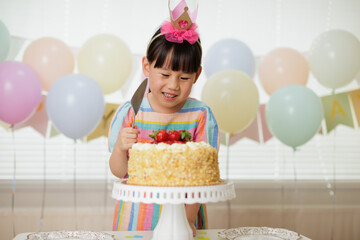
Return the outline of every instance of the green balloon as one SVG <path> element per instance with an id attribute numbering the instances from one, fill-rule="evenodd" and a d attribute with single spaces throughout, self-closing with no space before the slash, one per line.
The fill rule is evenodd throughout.
<path id="1" fill-rule="evenodd" d="M 266 106 L 266 119 L 270 132 L 283 143 L 291 147 L 295 148 L 306 143 L 308 141 L 319 131 L 323 117 L 323 110 L 321 100 L 313 91 L 306 87 L 301 85 L 289 85 L 279 89 L 271 95 L 270 99 Z"/>
<path id="2" fill-rule="evenodd" d="M 0 62 L 4 61 L 8 55 L 10 48 L 10 43 L 11 41 L 10 34 L 4 23 L 1 20 L 0 22 Z"/>

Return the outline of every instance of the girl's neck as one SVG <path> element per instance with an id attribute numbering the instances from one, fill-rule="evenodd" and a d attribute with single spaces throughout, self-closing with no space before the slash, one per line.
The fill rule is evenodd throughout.
<path id="1" fill-rule="evenodd" d="M 173 107 L 171 107 L 161 106 L 156 100 L 151 93 L 148 93 L 147 95 L 148 101 L 151 108 L 153 110 L 158 113 L 168 114 L 172 114 L 177 112 L 182 109 L 186 101 Z"/>

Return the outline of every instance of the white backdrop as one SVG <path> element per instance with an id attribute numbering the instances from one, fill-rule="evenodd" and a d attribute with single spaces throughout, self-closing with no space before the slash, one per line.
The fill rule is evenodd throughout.
<path id="1" fill-rule="evenodd" d="M 140 60 L 153 33 L 168 16 L 167 0 L 135 0 L 129 1 L 113 0 L 0 0 L 0 18 L 8 28 L 12 36 L 26 39 L 25 44 L 15 58 L 21 62 L 24 50 L 31 41 L 46 36 L 58 38 L 74 49 L 78 49 L 92 36 L 103 33 L 113 34 L 125 41 L 133 54 L 134 66 L 133 73 L 123 89 L 106 96 L 106 101 L 118 103 L 129 99 L 141 79 Z M 217 41 L 226 38 L 233 38 L 243 41 L 251 48 L 258 63 L 265 54 L 278 47 L 292 47 L 305 55 L 314 39 L 320 34 L 329 29 L 343 29 L 349 31 L 360 39 L 360 0 L 199 0 L 198 25 L 205 57 L 209 47 Z M 323 179 L 332 178 L 332 160 L 342 161 L 337 166 L 345 179 L 348 172 L 350 179 L 360 175 L 360 156 L 358 144 L 360 137 L 358 129 L 345 128 L 330 136 L 316 136 L 297 153 L 297 177 Z M 292 155 L 291 149 L 281 144 L 274 138 L 266 144 L 260 145 L 244 138 L 230 149 L 231 160 L 230 177 L 244 179 L 275 178 L 282 174 L 284 178 L 293 178 Z M 47 158 L 49 169 L 65 169 L 53 178 L 72 178 L 72 141 L 64 137 L 46 140 L 29 129 L 16 131 L 16 140 L 18 155 L 18 173 L 24 172 L 24 178 L 28 177 L 38 179 L 42 177 L 43 145 L 46 144 Z M 79 165 L 80 170 L 79 177 L 86 178 L 90 176 L 101 178 L 104 174 L 95 171 L 105 171 L 107 156 L 105 139 L 98 139 L 91 145 L 79 143 L 77 149 L 79 164 L 83 164 L 91 170 L 86 171 Z M 2 161 L 2 178 L 12 178 L 12 148 L 11 133 L 0 128 L 0 157 L 8 161 Z M 331 94 L 331 90 L 323 87 L 310 75 L 308 86 L 320 96 Z M 206 81 L 204 71 L 192 91 L 192 96 L 200 99 L 202 88 Z M 260 103 L 266 103 L 269 98 L 259 83 L 258 77 L 256 73 L 254 79 L 260 94 Z M 220 167 L 225 171 L 225 149 L 223 146 L 220 152 Z M 354 81 L 337 92 L 359 88 L 359 82 Z M 25 174 L 30 166 L 34 168 L 31 175 Z M 34 161 L 41 165 L 35 169 Z M 95 159 L 89 164 L 90 156 Z"/>
<path id="2" fill-rule="evenodd" d="M 265 54 L 278 47 L 288 47 L 293 48 L 306 55 L 314 39 L 323 32 L 330 29 L 342 29 L 350 32 L 360 39 L 360 0 L 354 0 L 203 0 L 199 0 L 198 24 L 204 55 L 212 44 L 224 38 L 234 38 L 242 41 L 249 46 L 259 61 Z M 48 36 L 57 38 L 65 42 L 70 47 L 79 48 L 92 36 L 103 33 L 113 34 L 124 40 L 134 55 L 138 56 L 135 60 L 139 66 L 139 59 L 145 52 L 148 41 L 159 26 L 168 16 L 167 0 L 134 0 L 130 1 L 116 0 L 0 0 L 0 18 L 8 28 L 12 35 L 28 39 L 27 44 L 38 38 Z M 330 89 L 324 88 L 310 76 L 308 86 L 320 95 L 330 94 Z M 206 77 L 203 72 L 193 91 L 192 96 L 200 98 L 202 87 L 206 81 Z M 259 85 L 257 75 L 255 75 L 255 82 L 258 86 L 261 104 L 267 102 L 268 96 Z M 140 78 L 141 74 L 137 68 L 132 83 L 128 91 L 132 93 Z M 115 94 L 106 97 L 112 101 L 118 102 L 122 100 L 121 95 Z M 355 82 L 338 91 L 359 87 Z M 18 55 L 19 60 L 22 56 L 22 51 Z"/>

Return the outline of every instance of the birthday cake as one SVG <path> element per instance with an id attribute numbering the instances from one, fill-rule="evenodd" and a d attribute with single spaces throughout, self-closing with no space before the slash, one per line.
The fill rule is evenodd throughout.
<path id="1" fill-rule="evenodd" d="M 163 142 L 157 144 L 143 143 L 135 143 L 129 151 L 128 173 L 129 177 L 127 183 L 134 185 L 163 186 L 194 186 L 213 185 L 221 183 L 218 164 L 218 154 L 217 149 L 204 142 L 189 142 L 183 143 L 174 143 L 170 144 Z"/>
<path id="2" fill-rule="evenodd" d="M 100 232 L 86 231 L 53 231 L 51 232 L 46 232 L 32 233 L 27 236 L 27 240 L 63 240 L 73 239 L 79 240 L 77 239 L 86 240 L 115 240 L 114 236 L 110 234 Z"/>

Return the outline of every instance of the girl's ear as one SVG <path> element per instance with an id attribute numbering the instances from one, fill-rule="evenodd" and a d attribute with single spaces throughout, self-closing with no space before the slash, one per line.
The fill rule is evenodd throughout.
<path id="1" fill-rule="evenodd" d="M 147 58 L 144 56 L 142 59 L 142 67 L 143 73 L 145 77 L 149 77 L 150 68 L 150 64 Z"/>
<path id="2" fill-rule="evenodd" d="M 200 66 L 198 71 L 196 73 L 195 79 L 193 83 L 194 84 L 195 84 L 200 75 L 202 71 L 202 67 Z"/>

